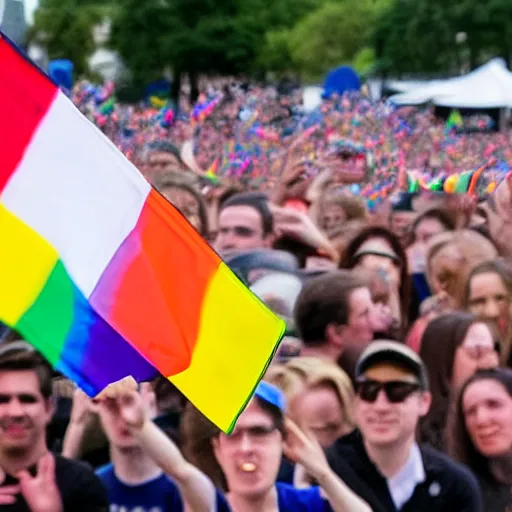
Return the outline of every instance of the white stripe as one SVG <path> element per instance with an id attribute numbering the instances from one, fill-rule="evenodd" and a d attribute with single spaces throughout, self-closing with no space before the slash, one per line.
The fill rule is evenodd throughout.
<path id="1" fill-rule="evenodd" d="M 151 187 L 137 170 L 122 154 L 108 138 L 82 115 L 60 91 L 40 125 L 15 173 L 5 188 L 0 198 L 7 208 L 45 238 L 56 248 L 68 271 L 85 296 L 89 297 L 106 267 L 120 245 L 135 226 Z"/>

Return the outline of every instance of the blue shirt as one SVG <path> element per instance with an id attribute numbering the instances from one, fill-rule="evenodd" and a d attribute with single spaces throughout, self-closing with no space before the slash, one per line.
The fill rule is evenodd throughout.
<path id="1" fill-rule="evenodd" d="M 136 485 L 128 485 L 120 481 L 115 474 L 113 464 L 109 464 L 97 470 L 97 474 L 107 490 L 110 506 L 110 512 L 182 512 L 183 505 L 179 491 L 176 485 L 169 477 L 164 474 L 144 483 Z"/>
<path id="2" fill-rule="evenodd" d="M 279 512 L 328 512 L 332 510 L 328 502 L 321 497 L 320 491 L 319 487 L 313 487 L 305 489 L 297 489 L 288 484 L 277 482 L 276 486 L 278 498 L 278 508 Z M 230 512 L 230 508 L 218 493 L 217 512 Z"/>

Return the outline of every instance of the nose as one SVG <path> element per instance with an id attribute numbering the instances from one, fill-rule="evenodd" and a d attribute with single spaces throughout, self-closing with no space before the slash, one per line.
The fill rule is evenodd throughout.
<path id="1" fill-rule="evenodd" d="M 389 409 L 390 404 L 386 395 L 385 394 L 384 390 L 381 389 L 378 394 L 376 400 L 373 405 L 376 410 L 385 411 Z"/>
<path id="2" fill-rule="evenodd" d="M 18 399 L 14 398 L 9 401 L 9 402 L 6 410 L 8 415 L 12 417 L 23 416 L 24 414 L 24 410 L 21 403 Z"/>
<path id="3" fill-rule="evenodd" d="M 483 313 L 485 317 L 491 319 L 495 319 L 499 318 L 500 314 L 500 311 L 499 306 L 496 301 L 490 300 L 486 302 Z"/>
<path id="4" fill-rule="evenodd" d="M 246 432 L 242 436 L 240 443 L 240 451 L 243 453 L 247 453 L 252 451 L 253 449 L 253 445 L 252 441 L 250 437 Z"/>

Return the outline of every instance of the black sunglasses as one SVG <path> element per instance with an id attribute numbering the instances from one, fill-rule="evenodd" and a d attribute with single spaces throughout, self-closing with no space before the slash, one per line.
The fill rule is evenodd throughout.
<path id="1" fill-rule="evenodd" d="M 355 387 L 357 395 L 364 401 L 371 403 L 375 402 L 381 390 L 384 390 L 387 398 L 390 403 L 400 403 L 407 399 L 412 394 L 422 389 L 420 383 L 414 383 L 402 381 L 393 381 L 383 382 L 372 380 L 362 380 L 357 382 Z"/>

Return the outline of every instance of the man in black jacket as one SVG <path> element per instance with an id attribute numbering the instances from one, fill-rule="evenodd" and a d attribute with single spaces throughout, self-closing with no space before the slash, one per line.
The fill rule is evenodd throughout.
<path id="1" fill-rule="evenodd" d="M 417 354 L 402 344 L 389 341 L 375 341 L 362 353 L 356 368 L 356 389 L 355 412 L 359 430 L 338 440 L 328 451 L 329 462 L 334 471 L 377 512 L 482 512 L 481 495 L 477 482 L 469 470 L 430 447 L 419 447 L 414 440 L 418 420 L 427 413 L 431 402 L 426 371 L 423 363 Z"/>

